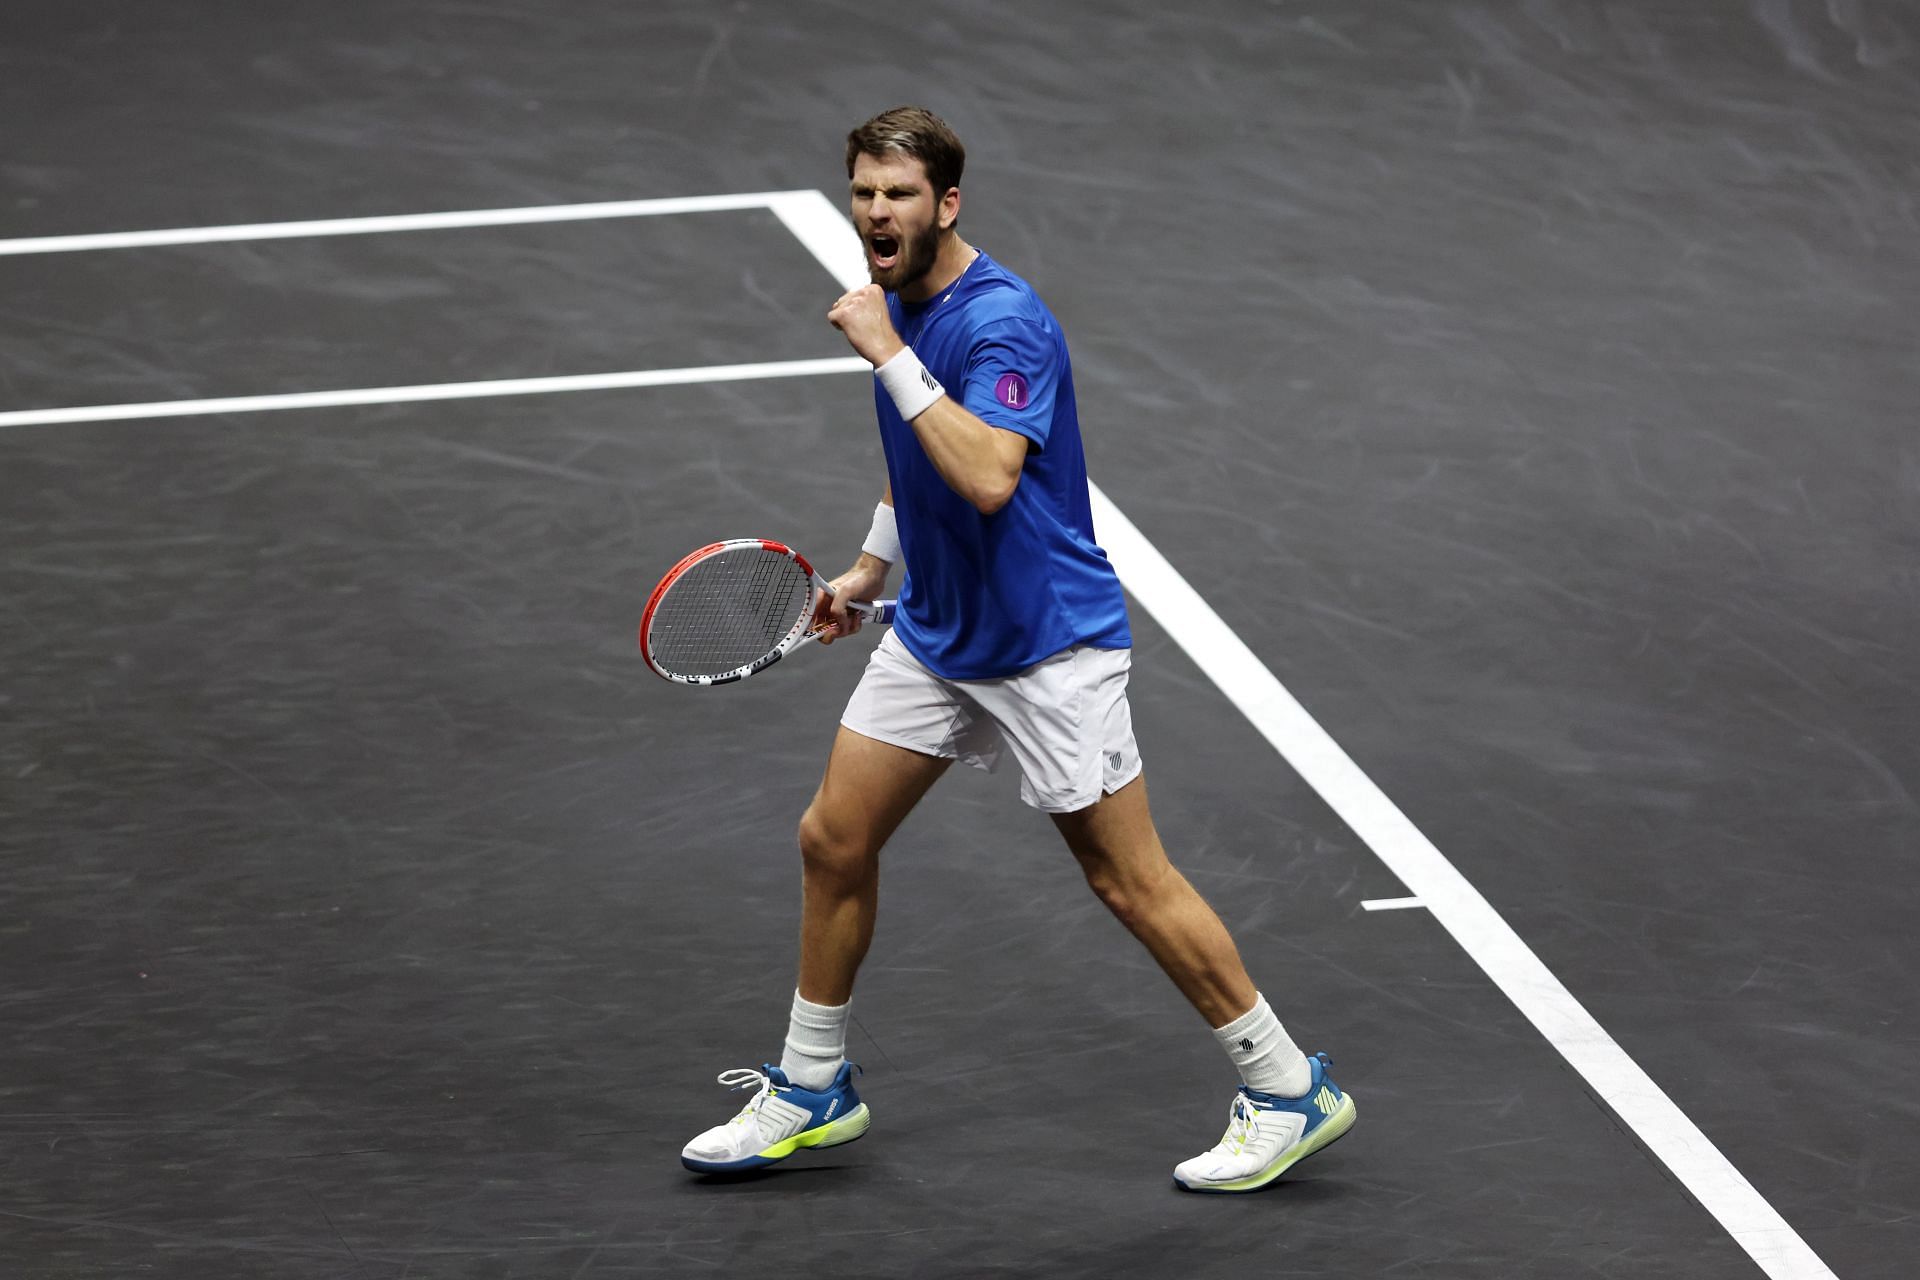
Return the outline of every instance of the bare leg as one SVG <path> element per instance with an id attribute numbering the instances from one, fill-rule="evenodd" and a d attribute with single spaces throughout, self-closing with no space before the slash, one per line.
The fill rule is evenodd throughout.
<path id="1" fill-rule="evenodd" d="M 803 859 L 803 896 L 798 991 L 809 1002 L 832 1006 L 845 1004 L 851 997 L 855 976 L 871 942 L 877 906 L 879 850 L 951 762 L 865 737 L 843 727 L 838 731 L 822 783 L 799 825 L 799 843 Z"/>
<path id="2" fill-rule="evenodd" d="M 1255 1007 L 1257 993 L 1233 942 L 1218 916 L 1168 859 L 1152 822 L 1143 775 L 1088 808 L 1053 818 L 1096 894 L 1148 950 L 1185 997 L 1217 1029 Z"/>

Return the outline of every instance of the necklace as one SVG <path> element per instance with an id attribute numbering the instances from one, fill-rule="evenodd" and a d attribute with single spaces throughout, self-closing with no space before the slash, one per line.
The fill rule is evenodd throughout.
<path id="1" fill-rule="evenodd" d="M 980 253 L 976 250 L 974 255 L 946 291 L 924 308 L 916 318 L 917 322 L 912 333 L 906 340 L 909 347 L 917 344 L 926 327 L 936 311 L 952 298 L 970 271 L 971 267 L 980 257 Z"/>

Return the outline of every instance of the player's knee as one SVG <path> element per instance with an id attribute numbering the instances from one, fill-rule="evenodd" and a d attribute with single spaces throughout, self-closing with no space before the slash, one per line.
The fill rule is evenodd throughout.
<path id="1" fill-rule="evenodd" d="M 1089 886 L 1100 900 L 1119 921 L 1130 928 L 1151 917 L 1160 903 L 1164 901 L 1174 873 L 1171 865 L 1163 861 L 1151 867 L 1123 870 L 1108 862 L 1088 861 L 1083 866 Z"/>
<path id="2" fill-rule="evenodd" d="M 810 806 L 801 818 L 797 836 L 799 848 L 808 874 L 851 885 L 856 884 L 872 874 L 874 859 L 864 840 L 842 823 L 836 822 L 816 804 Z"/>

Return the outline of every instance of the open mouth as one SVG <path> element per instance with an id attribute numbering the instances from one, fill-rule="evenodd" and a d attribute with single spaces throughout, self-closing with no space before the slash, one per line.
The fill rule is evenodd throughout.
<path id="1" fill-rule="evenodd" d="M 886 269 L 896 264 L 900 249 L 899 241 L 891 235 L 876 233 L 869 237 L 868 246 L 875 268 Z"/>

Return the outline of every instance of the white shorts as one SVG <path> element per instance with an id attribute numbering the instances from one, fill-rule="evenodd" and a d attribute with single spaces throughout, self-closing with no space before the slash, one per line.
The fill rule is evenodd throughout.
<path id="1" fill-rule="evenodd" d="M 1045 813 L 1066 813 L 1083 809 L 1133 780 L 1142 771 L 1126 695 L 1131 650 L 1075 646 L 1011 676 L 985 680 L 947 681 L 920 664 L 890 628 L 874 652 L 840 722 L 849 730 L 886 743 L 990 771 L 996 767 L 1002 746 L 1010 748 L 1022 772 L 1022 800 Z"/>

